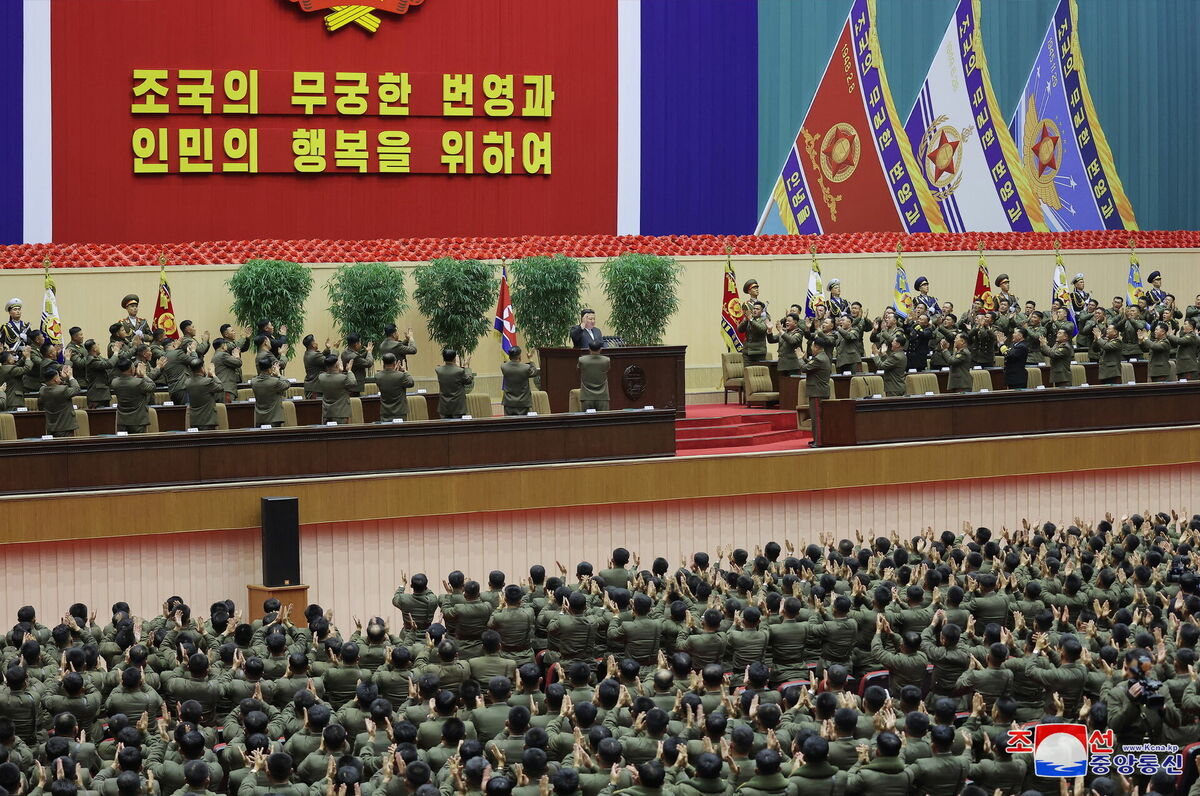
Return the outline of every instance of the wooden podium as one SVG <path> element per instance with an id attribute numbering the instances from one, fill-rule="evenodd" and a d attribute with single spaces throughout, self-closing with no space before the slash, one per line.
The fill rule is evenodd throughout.
<path id="1" fill-rule="evenodd" d="M 248 584 L 248 602 L 245 617 L 261 617 L 263 601 L 273 597 L 279 600 L 282 608 L 291 605 L 291 615 L 296 625 L 301 624 L 295 617 L 302 617 L 304 611 L 308 604 L 308 585 L 291 585 L 274 587 Z"/>
<path id="2" fill-rule="evenodd" d="M 678 418 L 686 416 L 686 400 L 684 370 L 686 346 L 606 347 L 601 353 L 612 360 L 609 376 L 610 409 L 615 410 L 653 406 L 657 409 L 675 409 Z M 551 410 L 557 413 L 569 411 L 569 392 L 580 387 L 580 378 L 576 360 L 588 350 L 565 348 L 539 348 L 538 352 L 541 371 L 541 386 L 548 394 Z"/>

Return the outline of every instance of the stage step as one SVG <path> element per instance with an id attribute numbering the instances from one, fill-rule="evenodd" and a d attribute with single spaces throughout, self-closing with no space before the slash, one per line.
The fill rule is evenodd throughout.
<path id="1" fill-rule="evenodd" d="M 676 446 L 677 450 L 690 450 L 720 448 L 732 448 L 756 446 L 779 442 L 809 439 L 809 434 L 796 430 L 791 431 L 780 431 L 743 435 L 717 436 L 698 438 L 677 438 Z"/>
<path id="2" fill-rule="evenodd" d="M 768 433 L 779 430 L 772 427 L 771 423 L 763 422 L 747 422 L 743 423 L 706 426 L 676 427 L 676 440 L 712 438 L 719 436 L 747 436 Z"/>
<path id="3" fill-rule="evenodd" d="M 797 415 L 795 411 L 761 410 L 763 411 L 737 412 L 725 415 L 702 416 L 698 417 L 694 416 L 677 421 L 676 430 L 699 428 L 715 429 L 752 423 L 768 423 L 774 430 L 793 430 L 797 428 Z"/>

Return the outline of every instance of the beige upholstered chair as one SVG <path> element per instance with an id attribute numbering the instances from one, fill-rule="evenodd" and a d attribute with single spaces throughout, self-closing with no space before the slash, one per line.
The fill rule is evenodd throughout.
<path id="1" fill-rule="evenodd" d="M 78 409 L 87 409 L 87 398 L 86 393 L 72 397 L 72 402 L 73 406 Z"/>
<path id="2" fill-rule="evenodd" d="M 884 386 L 882 377 L 876 374 L 860 375 L 852 376 L 850 387 L 850 399 L 869 398 L 875 395 L 884 395 Z"/>
<path id="3" fill-rule="evenodd" d="M 229 430 L 229 424 L 226 404 L 219 402 L 214 405 L 215 406 L 217 421 L 217 430 Z"/>
<path id="4" fill-rule="evenodd" d="M 750 405 L 760 402 L 764 407 L 771 403 L 777 403 L 779 399 L 779 392 L 773 389 L 768 368 L 761 365 L 744 366 L 745 394 L 745 404 Z"/>
<path id="5" fill-rule="evenodd" d="M 39 404 L 39 398 L 35 396 L 31 397 L 24 397 L 25 408 L 30 411 L 37 411 L 40 409 Z"/>
<path id="6" fill-rule="evenodd" d="M 550 414 L 552 413 L 547 392 L 542 390 L 535 390 L 531 392 L 532 399 L 531 410 L 539 415 Z"/>
<path id="7" fill-rule="evenodd" d="M 148 408 L 149 419 L 149 423 L 146 430 L 147 433 L 159 433 L 159 424 L 156 410 L 152 407 Z"/>
<path id="8" fill-rule="evenodd" d="M 1121 362 L 1121 383 L 1123 384 L 1136 381 L 1136 378 L 1133 364 L 1127 361 Z"/>
<path id="9" fill-rule="evenodd" d="M 240 388 L 237 392 L 237 401 L 242 402 L 247 401 L 255 396 L 251 388 Z"/>
<path id="10" fill-rule="evenodd" d="M 91 436 L 89 419 L 86 410 L 75 408 L 75 415 L 77 424 L 76 437 L 84 437 Z"/>
<path id="11" fill-rule="evenodd" d="M 361 424 L 365 423 L 361 398 L 357 397 L 350 397 L 350 403 L 351 413 L 349 422 L 352 424 Z"/>
<path id="12" fill-rule="evenodd" d="M 364 395 L 370 395 L 379 394 L 379 388 L 377 384 L 372 382 L 362 385 L 361 394 Z"/>
<path id="13" fill-rule="evenodd" d="M 467 400 L 467 414 L 469 414 L 474 418 L 485 418 L 493 416 L 491 399 L 489 395 L 485 393 L 470 393 L 466 396 Z"/>
<path id="14" fill-rule="evenodd" d="M 290 401 L 284 401 L 282 405 L 284 418 L 283 423 L 283 427 L 296 427 L 298 424 L 295 402 Z"/>
<path id="15" fill-rule="evenodd" d="M 738 393 L 740 401 L 744 391 L 744 360 L 741 352 L 730 352 L 721 355 L 722 367 L 723 395 L 724 402 L 728 403 L 728 393 L 733 392 Z"/>
<path id="16" fill-rule="evenodd" d="M 305 392 L 304 388 L 301 384 L 300 386 L 293 386 L 288 389 L 286 397 L 291 398 L 305 398 Z"/>
<path id="17" fill-rule="evenodd" d="M 1089 351 L 1076 351 L 1074 355 L 1074 362 L 1084 363 L 1089 361 Z"/>
<path id="18" fill-rule="evenodd" d="M 156 405 L 162 405 L 171 400 L 170 392 L 166 391 L 156 391 L 153 396 L 153 403 Z"/>
<path id="19" fill-rule="evenodd" d="M 1026 366 L 1028 387 L 1032 389 L 1040 385 L 1044 385 L 1044 378 L 1042 369 L 1037 366 Z"/>
<path id="20" fill-rule="evenodd" d="M 938 383 L 936 374 L 927 372 L 907 374 L 905 378 L 905 395 L 923 395 L 928 392 L 940 393 L 940 388 Z"/>
<path id="21" fill-rule="evenodd" d="M 17 435 L 14 415 L 10 412 L 0 412 L 0 440 L 17 440 Z"/>
<path id="22" fill-rule="evenodd" d="M 410 394 L 406 396 L 408 404 L 408 421 L 425 421 L 429 420 L 428 407 L 428 403 L 424 394 Z"/>
<path id="23" fill-rule="evenodd" d="M 993 385 L 990 373 L 985 370 L 970 370 L 972 380 L 971 392 L 979 392 L 983 390 L 991 390 Z"/>
<path id="24" fill-rule="evenodd" d="M 1087 377 L 1084 365 L 1077 362 L 1071 364 L 1071 368 L 1072 386 L 1079 386 L 1087 382 Z"/>
<path id="25" fill-rule="evenodd" d="M 568 412 L 577 413 L 582 411 L 580 395 L 581 393 L 580 389 L 572 389 L 569 394 L 569 401 Z"/>

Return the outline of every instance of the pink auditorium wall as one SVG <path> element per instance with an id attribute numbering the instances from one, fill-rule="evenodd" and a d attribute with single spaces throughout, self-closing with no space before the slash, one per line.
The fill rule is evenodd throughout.
<path id="1" fill-rule="evenodd" d="M 310 585 L 310 599 L 335 609 L 339 620 L 349 626 L 350 617 L 377 614 L 397 619 L 389 601 L 402 572 L 426 571 L 435 584 L 456 567 L 481 582 L 492 569 L 501 569 L 511 578 L 524 575 L 532 562 L 553 567 L 556 559 L 570 567 L 581 559 L 603 564 L 614 546 L 625 546 L 641 555 L 645 567 L 658 554 L 677 565 L 681 555 L 722 544 L 749 547 L 771 540 L 806 543 L 824 529 L 851 536 L 855 528 L 881 533 L 896 529 L 907 535 L 931 524 L 936 530 L 958 529 L 963 521 L 995 528 L 1017 526 L 1022 518 L 1068 524 L 1077 515 L 1087 520 L 1101 519 L 1106 510 L 1118 515 L 1150 510 L 1200 511 L 1200 463 L 1186 466 L 1108 470 L 1029 477 L 933 482 L 927 484 L 589 507 L 310 525 L 302 527 L 302 579 Z M 5 568 L 0 616 L 12 617 L 20 604 L 34 604 L 47 621 L 77 599 L 104 611 L 114 600 L 126 599 L 138 615 L 154 612 L 166 596 L 179 593 L 202 614 L 213 600 L 227 597 L 244 604 L 246 584 L 259 580 L 258 529 L 47 544 L 11 545 L 3 550 Z M 952 461 L 913 462 L 932 473 L 953 467 Z M 1071 451 L 1063 450 L 1063 464 L 1070 467 Z"/>

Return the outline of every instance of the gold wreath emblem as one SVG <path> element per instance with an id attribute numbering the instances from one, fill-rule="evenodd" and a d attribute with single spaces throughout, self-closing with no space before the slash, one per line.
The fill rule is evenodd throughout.
<path id="1" fill-rule="evenodd" d="M 158 318 L 156 323 L 157 327 L 163 330 L 169 336 L 174 334 L 176 329 L 176 322 L 172 313 L 162 313 Z"/>
<path id="2" fill-rule="evenodd" d="M 740 299 L 735 297 L 730 299 L 726 305 L 726 310 L 732 320 L 737 321 L 743 317 L 743 311 Z"/>
<path id="3" fill-rule="evenodd" d="M 1022 147 L 1022 161 L 1035 193 L 1042 202 L 1056 210 L 1062 209 L 1062 202 L 1058 194 L 1055 179 L 1061 166 L 1063 157 L 1063 144 L 1059 129 L 1053 120 L 1040 118 L 1037 112 L 1035 96 L 1030 95 L 1027 100 Z"/>
<path id="4" fill-rule="evenodd" d="M 965 149 L 963 145 L 974 131 L 973 125 L 960 130 L 946 123 L 949 117 L 943 115 L 936 118 L 926 130 L 919 147 L 919 161 L 922 166 L 924 176 L 934 192 L 935 199 L 943 201 L 953 194 L 961 182 L 963 174 L 962 165 Z"/>
<path id="5" fill-rule="evenodd" d="M 820 166 L 823 176 L 833 183 L 840 183 L 850 178 L 856 169 L 861 156 L 861 142 L 858 134 L 853 126 L 845 122 L 836 124 L 828 130 L 822 140 L 820 148 Z"/>

